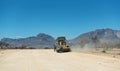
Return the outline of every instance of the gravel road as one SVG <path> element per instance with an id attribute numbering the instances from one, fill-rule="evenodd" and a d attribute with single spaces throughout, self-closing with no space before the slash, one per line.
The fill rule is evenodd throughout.
<path id="1" fill-rule="evenodd" d="M 79 53 L 77 52 L 60 53 L 57 53 L 52 50 L 38 50 L 32 49 L 34 50 L 0 50 L 0 71 L 120 71 L 120 59 L 116 58 L 114 58 L 106 56 L 102 56 L 91 54 L 84 53 L 80 52 Z"/>

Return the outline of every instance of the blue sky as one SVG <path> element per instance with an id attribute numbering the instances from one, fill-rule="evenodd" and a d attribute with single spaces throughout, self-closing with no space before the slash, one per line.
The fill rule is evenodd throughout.
<path id="1" fill-rule="evenodd" d="M 71 39 L 83 33 L 90 31 L 97 30 L 95 29 L 111 28 L 116 30 L 120 30 L 120 0 L 0 0 L 0 38 L 6 37 L 15 38 L 32 36 L 36 35 L 39 33 L 45 33 L 55 37 L 59 36 L 64 35 L 69 39 Z"/>

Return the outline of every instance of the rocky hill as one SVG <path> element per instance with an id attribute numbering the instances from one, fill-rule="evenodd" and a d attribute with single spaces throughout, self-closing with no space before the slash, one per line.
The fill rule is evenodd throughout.
<path id="1" fill-rule="evenodd" d="M 52 47 L 53 47 L 55 40 L 52 36 L 42 33 L 41 33 L 36 36 L 34 36 L 26 38 L 13 39 L 9 38 L 5 38 L 1 39 L 2 42 L 6 42 L 12 44 L 12 46 L 17 47 L 22 46 L 20 45 L 25 45 L 29 47 L 39 48 Z"/>
<path id="2" fill-rule="evenodd" d="M 120 43 L 120 30 L 114 30 L 107 28 L 109 29 L 98 29 L 94 31 L 89 32 L 82 34 L 74 39 L 70 40 L 71 43 L 77 45 L 75 44 L 89 43 L 93 43 L 93 38 L 97 37 L 97 38 L 100 42 L 101 43 L 107 43 L 105 44 L 109 43 L 108 44 L 114 43 L 118 44 L 116 43 Z"/>

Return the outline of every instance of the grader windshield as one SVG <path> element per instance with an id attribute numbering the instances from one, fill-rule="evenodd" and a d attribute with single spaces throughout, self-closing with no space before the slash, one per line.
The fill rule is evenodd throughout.
<path id="1" fill-rule="evenodd" d="M 58 37 L 56 41 L 66 41 L 66 38 L 64 37 Z"/>

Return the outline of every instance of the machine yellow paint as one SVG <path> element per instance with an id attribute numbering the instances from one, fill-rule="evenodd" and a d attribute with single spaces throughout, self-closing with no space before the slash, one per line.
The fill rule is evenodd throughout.
<path id="1" fill-rule="evenodd" d="M 54 51 L 59 52 L 70 52 L 71 50 L 69 46 L 67 45 L 66 38 L 63 36 L 59 36 L 61 37 L 57 37 L 54 49 Z"/>

